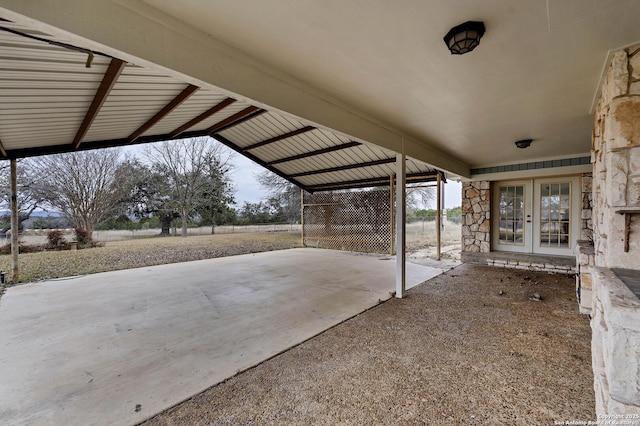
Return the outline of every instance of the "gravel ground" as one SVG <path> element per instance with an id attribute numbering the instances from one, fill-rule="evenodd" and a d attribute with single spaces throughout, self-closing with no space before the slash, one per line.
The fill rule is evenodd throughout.
<path id="1" fill-rule="evenodd" d="M 559 421 L 595 420 L 590 348 L 590 331 L 588 318 L 577 313 L 573 279 L 566 276 L 491 268 L 464 264 L 411 290 L 405 299 L 392 299 L 329 330 L 164 412 L 146 422 L 145 426 L 158 425 L 338 424 L 551 425 Z M 541 301 L 531 300 L 535 292 L 541 296 Z"/>

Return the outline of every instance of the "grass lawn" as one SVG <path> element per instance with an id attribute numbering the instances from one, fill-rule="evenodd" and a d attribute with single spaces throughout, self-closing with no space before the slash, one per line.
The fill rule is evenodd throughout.
<path id="1" fill-rule="evenodd" d="M 28 282 L 117 270 L 237 255 L 301 247 L 301 238 L 299 233 L 275 232 L 273 233 L 257 233 L 190 236 L 186 238 L 174 237 L 158 237 L 108 242 L 102 247 L 73 251 L 42 252 L 21 254 L 19 258 L 20 266 L 20 282 Z M 1 255 L 0 260 L 0 270 L 5 271 L 9 278 L 11 269 L 11 255 Z"/>

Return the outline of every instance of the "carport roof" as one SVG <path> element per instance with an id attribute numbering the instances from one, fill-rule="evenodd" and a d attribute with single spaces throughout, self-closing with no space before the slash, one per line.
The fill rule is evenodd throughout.
<path id="1" fill-rule="evenodd" d="M 307 191 L 341 189 L 388 184 L 394 174 L 395 152 L 311 124 L 301 119 L 210 87 L 199 87 L 190 83 L 123 60 L 78 46 L 26 26 L 3 20 L 0 25 L 0 153 L 5 159 L 195 137 L 210 136 Z M 439 172 L 423 162 L 407 158 L 407 180 L 422 181 L 433 180 Z"/>

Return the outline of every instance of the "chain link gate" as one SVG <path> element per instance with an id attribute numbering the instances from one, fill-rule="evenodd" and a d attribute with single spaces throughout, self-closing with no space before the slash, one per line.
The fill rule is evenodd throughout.
<path id="1" fill-rule="evenodd" d="M 392 201 L 390 188 L 344 192 L 303 193 L 302 209 L 303 223 L 302 236 L 303 246 L 370 253 L 393 253 L 393 237 L 394 230 Z"/>

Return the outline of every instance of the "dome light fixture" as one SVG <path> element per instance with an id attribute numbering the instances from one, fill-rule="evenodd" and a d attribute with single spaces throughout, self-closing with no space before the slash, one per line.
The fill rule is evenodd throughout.
<path id="1" fill-rule="evenodd" d="M 444 41 L 452 54 L 462 55 L 462 54 L 470 52 L 478 46 L 481 38 L 485 32 L 485 27 L 483 22 L 473 21 L 468 21 L 455 27 L 454 27 L 448 32 L 444 38 Z"/>
<path id="2" fill-rule="evenodd" d="M 531 144 L 533 140 L 531 139 L 523 139 L 525 140 L 521 140 L 515 141 L 515 145 L 519 148 L 524 149 L 524 148 L 528 148 Z"/>

